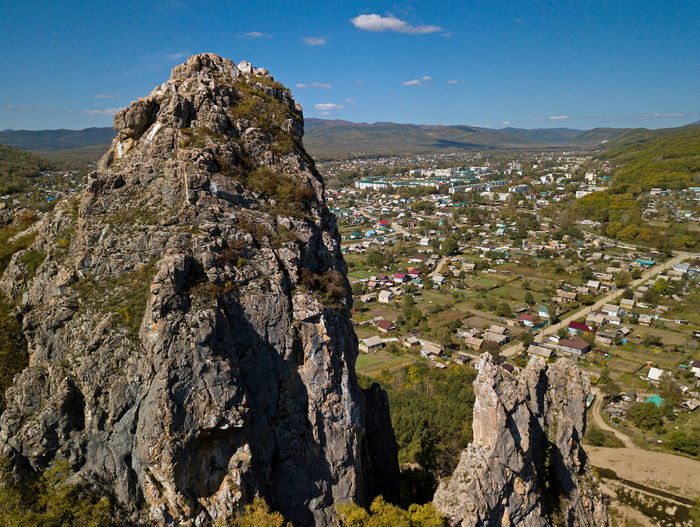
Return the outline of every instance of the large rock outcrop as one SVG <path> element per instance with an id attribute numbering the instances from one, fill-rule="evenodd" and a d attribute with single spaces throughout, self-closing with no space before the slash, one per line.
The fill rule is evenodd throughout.
<path id="1" fill-rule="evenodd" d="M 483 526 L 496 527 L 514 526 L 541 527 L 556 525 L 596 527 L 609 525 L 609 517 L 601 494 L 594 488 L 593 477 L 580 443 L 585 430 L 586 397 L 589 390 L 589 378 L 568 358 L 549 365 L 542 359 L 533 358 L 519 376 L 513 377 L 491 361 L 490 354 L 482 355 L 479 375 L 474 383 L 475 397 L 473 428 L 474 440 L 462 454 L 460 461 L 451 478 L 440 483 L 434 499 L 435 506 L 445 515 L 452 526 L 469 527 Z"/>
<path id="2" fill-rule="evenodd" d="M 78 479 L 115 498 L 131 522 L 201 525 L 229 517 L 255 496 L 263 496 L 298 527 L 330 524 L 335 502 L 352 501 L 367 505 L 376 492 L 395 499 L 397 482 L 383 476 L 398 471 L 385 394 L 369 392 L 373 406 L 369 412 L 353 371 L 358 345 L 347 311 L 351 298 L 335 220 L 325 206 L 322 180 L 302 146 L 303 110 L 268 71 L 209 54 L 193 56 L 172 71 L 171 79 L 115 115 L 116 140 L 91 175 L 81 201 L 65 202 L 43 219 L 33 247 L 15 254 L 0 283 L 1 291 L 18 304 L 30 355 L 30 366 L 17 376 L 7 395 L 8 407 L 0 419 L 0 451 L 20 469 L 43 470 L 58 456 L 69 461 Z M 389 443 L 380 450 L 367 434 L 369 429 Z M 27 253 L 41 265 L 27 268 Z"/>

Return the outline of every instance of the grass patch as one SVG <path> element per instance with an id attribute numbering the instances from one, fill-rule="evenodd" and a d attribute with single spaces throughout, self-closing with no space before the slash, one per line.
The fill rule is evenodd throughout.
<path id="1" fill-rule="evenodd" d="M 102 280 L 89 276 L 73 285 L 83 303 L 85 308 L 105 309 L 114 314 L 116 323 L 125 328 L 129 337 L 134 340 L 138 338 L 138 334 L 150 293 L 150 285 L 156 272 L 155 259 L 149 263 L 119 276 L 114 276 Z"/>
<path id="2" fill-rule="evenodd" d="M 383 358 L 379 357 L 375 355 L 364 354 L 360 354 L 357 359 L 355 366 L 356 370 L 361 370 L 375 364 L 384 362 Z"/>

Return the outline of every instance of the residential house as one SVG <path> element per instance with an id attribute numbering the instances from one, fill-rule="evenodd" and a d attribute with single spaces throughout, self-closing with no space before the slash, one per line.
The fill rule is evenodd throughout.
<path id="1" fill-rule="evenodd" d="M 359 345 L 359 349 L 367 353 L 372 352 L 376 352 L 377 350 L 382 348 L 384 344 L 382 340 L 379 336 L 374 336 L 367 339 L 362 340 Z"/>
<path id="2" fill-rule="evenodd" d="M 590 344 L 583 340 L 578 338 L 572 339 L 563 339 L 559 341 L 558 346 L 559 350 L 563 352 L 571 354 L 579 357 L 590 351 Z"/>
<path id="3" fill-rule="evenodd" d="M 393 281 L 396 283 L 405 283 L 409 281 L 410 279 L 407 274 L 397 272 L 393 277 Z"/>
<path id="4" fill-rule="evenodd" d="M 620 302 L 620 307 L 626 309 L 633 309 L 635 306 L 635 300 L 631 299 L 621 299 Z"/>
<path id="5" fill-rule="evenodd" d="M 393 301 L 394 301 L 395 296 L 394 295 L 391 291 L 381 291 L 378 296 L 378 302 L 387 304 Z"/>
<path id="6" fill-rule="evenodd" d="M 396 326 L 391 322 L 386 320 L 381 320 L 377 322 L 377 327 L 381 333 L 389 333 L 397 330 Z"/>
<path id="7" fill-rule="evenodd" d="M 644 315 L 639 315 L 638 320 L 638 324 L 641 326 L 650 326 L 652 322 L 653 318 L 652 316 L 647 314 L 642 314 Z"/>
<path id="8" fill-rule="evenodd" d="M 647 375 L 647 379 L 655 383 L 659 382 L 659 381 L 661 377 L 664 372 L 664 370 L 651 366 Z"/>
<path id="9" fill-rule="evenodd" d="M 427 255 L 423 253 L 417 253 L 413 255 L 409 261 L 409 263 L 427 263 L 428 259 Z"/>
<path id="10" fill-rule="evenodd" d="M 527 352 L 529 355 L 534 356 L 546 358 L 546 359 L 552 357 L 553 351 L 549 348 L 541 346 L 535 345 L 533 344 L 528 347 Z"/>
<path id="11" fill-rule="evenodd" d="M 595 337 L 594 342 L 597 346 L 598 345 L 609 347 L 612 346 L 614 341 L 610 338 L 602 334 L 598 334 Z"/>
<path id="12" fill-rule="evenodd" d="M 486 341 L 494 342 L 501 346 L 508 342 L 508 335 L 502 335 L 497 333 L 493 333 L 487 330 L 483 335 L 483 339 Z"/>
<path id="13" fill-rule="evenodd" d="M 566 303 L 576 301 L 577 297 L 577 292 L 569 292 L 562 289 L 557 289 L 557 301 L 561 303 Z"/>
<path id="14" fill-rule="evenodd" d="M 645 403 L 653 403 L 658 409 L 663 404 L 663 400 L 659 395 L 655 394 L 649 397 L 648 397 Z"/>
<path id="15" fill-rule="evenodd" d="M 569 324 L 568 329 L 570 333 L 575 334 L 582 333 L 586 333 L 584 332 L 590 333 L 595 332 L 588 325 L 579 322 L 571 321 Z"/>
<path id="16" fill-rule="evenodd" d="M 493 324 L 488 330 L 489 331 L 496 334 L 505 335 L 509 333 L 509 330 L 505 327 L 498 325 Z"/>
<path id="17" fill-rule="evenodd" d="M 620 308 L 621 307 L 611 304 L 605 304 L 602 308 L 602 310 L 605 314 L 610 316 L 615 317 L 619 316 Z"/>
<path id="18" fill-rule="evenodd" d="M 479 351 L 481 348 L 483 344 L 484 340 L 474 337 L 469 336 L 464 339 L 464 343 L 466 344 L 467 348 L 471 349 L 475 351 Z"/>
<path id="19" fill-rule="evenodd" d="M 700 378 L 700 360 L 695 360 L 690 363 L 690 370 L 694 373 L 696 378 Z"/>
<path id="20" fill-rule="evenodd" d="M 421 345 L 421 342 L 415 337 L 413 336 L 406 339 L 404 339 L 403 343 L 404 347 L 409 348 L 416 347 Z"/>
<path id="21" fill-rule="evenodd" d="M 547 306 L 541 305 L 538 310 L 538 316 L 544 319 L 549 320 L 549 310 Z"/>
<path id="22" fill-rule="evenodd" d="M 535 324 L 535 320 L 536 320 L 535 316 L 528 314 L 521 314 L 519 318 L 523 325 L 527 327 L 533 327 Z"/>
<path id="23" fill-rule="evenodd" d="M 589 280 L 586 285 L 588 287 L 591 289 L 595 290 L 599 290 L 601 286 L 601 285 L 600 281 L 593 280 Z"/>
<path id="24" fill-rule="evenodd" d="M 439 347 L 426 342 L 421 342 L 421 355 L 425 357 L 439 356 L 443 350 Z"/>

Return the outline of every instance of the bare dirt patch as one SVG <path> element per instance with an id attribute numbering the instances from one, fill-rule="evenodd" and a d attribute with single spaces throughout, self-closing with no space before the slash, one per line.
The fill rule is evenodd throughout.
<path id="1" fill-rule="evenodd" d="M 636 449 L 616 449 L 588 446 L 586 451 L 593 466 L 611 469 L 621 478 L 650 487 L 690 499 L 700 498 L 700 462 L 690 459 L 665 453 Z"/>

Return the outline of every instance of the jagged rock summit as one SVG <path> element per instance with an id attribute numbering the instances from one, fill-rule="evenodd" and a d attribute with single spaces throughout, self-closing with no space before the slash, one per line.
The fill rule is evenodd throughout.
<path id="1" fill-rule="evenodd" d="M 442 481 L 434 497 L 435 505 L 447 518 L 451 526 L 468 527 L 501 527 L 512 526 L 541 527 L 556 525 L 589 527 L 607 526 L 610 522 L 602 495 L 595 487 L 592 473 L 580 443 L 585 430 L 586 397 L 590 386 L 589 378 L 570 360 L 564 358 L 550 365 L 542 358 L 533 358 L 521 374 L 514 378 L 492 362 L 490 355 L 483 354 L 479 374 L 474 384 L 475 397 L 473 428 L 474 440 L 462 454 L 459 464 L 449 481 Z"/>
<path id="2" fill-rule="evenodd" d="M 76 479 L 111 497 L 130 524 L 205 525 L 227 518 L 255 496 L 263 496 L 298 527 L 331 524 L 335 502 L 352 501 L 365 505 L 377 494 L 397 497 L 398 468 L 386 394 L 375 388 L 366 394 L 372 405 L 370 412 L 353 373 L 358 344 L 347 311 L 351 298 L 335 220 L 324 205 L 323 182 L 302 145 L 303 115 L 289 91 L 275 81 L 266 70 L 203 53 L 172 69 L 171 79 L 118 113 L 113 121 L 118 135 L 90 179 L 80 202 L 65 202 L 43 218 L 33 246 L 14 255 L 0 282 L 0 290 L 17 304 L 31 362 L 7 392 L 8 406 L 0 418 L 0 451 L 20 470 L 44 470 L 57 456 L 69 461 Z M 28 266 L 27 253 L 40 265 Z"/>

